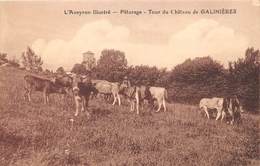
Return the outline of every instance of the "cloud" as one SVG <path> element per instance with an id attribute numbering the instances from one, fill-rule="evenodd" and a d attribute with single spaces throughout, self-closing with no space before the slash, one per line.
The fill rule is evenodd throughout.
<path id="1" fill-rule="evenodd" d="M 85 24 L 79 29 L 71 40 L 66 41 L 59 39 L 55 39 L 47 42 L 43 39 L 39 39 L 35 40 L 32 44 L 32 48 L 37 54 L 41 55 L 45 63 L 45 67 L 52 68 L 50 69 L 55 69 L 60 66 L 64 66 L 65 68 L 70 69 L 76 63 L 80 63 L 82 60 L 82 53 L 83 53 L 89 50 L 93 51 L 96 53 L 101 51 L 102 49 L 107 48 L 114 47 L 118 45 L 122 42 L 126 41 L 129 35 L 129 30 L 122 26 L 113 26 L 109 21 L 105 20 L 100 20 L 94 22 Z"/>
<path id="2" fill-rule="evenodd" d="M 169 43 L 169 48 L 172 53 L 177 61 L 183 61 L 188 58 L 192 58 L 205 56 L 209 55 L 211 56 L 225 65 L 227 65 L 228 61 L 232 61 L 235 60 L 242 55 L 244 51 L 248 46 L 248 42 L 246 38 L 241 35 L 237 34 L 233 29 L 222 25 L 215 21 L 210 19 L 202 19 L 189 25 L 184 29 L 171 36 Z"/>
<path id="3" fill-rule="evenodd" d="M 252 0 L 252 5 L 255 6 L 259 7 L 260 5 L 260 0 Z"/>
<path id="4" fill-rule="evenodd" d="M 234 60 L 243 55 L 244 51 L 248 46 L 248 42 L 246 38 L 237 33 L 231 28 L 223 25 L 211 19 L 201 19 L 187 26 L 183 29 L 173 34 L 169 34 L 169 39 L 164 43 L 159 44 L 141 43 L 132 42 L 129 40 L 130 36 L 130 30 L 124 26 L 112 25 L 112 23 L 107 20 L 100 20 L 89 23 L 87 23 L 80 28 L 71 39 L 67 41 L 59 39 L 55 39 L 47 42 L 43 39 L 38 39 L 33 42 L 32 47 L 35 52 L 42 56 L 45 63 L 45 67 L 55 69 L 62 65 L 65 69 L 70 70 L 75 63 L 80 63 L 82 60 L 82 53 L 89 50 L 94 52 L 97 59 L 99 56 L 101 51 L 106 48 L 111 48 L 118 49 L 125 52 L 126 56 L 130 65 L 141 65 L 139 64 L 154 65 L 160 67 L 166 67 L 171 68 L 176 65 L 182 63 L 185 59 L 211 55 L 215 59 L 225 64 L 229 61 Z"/>

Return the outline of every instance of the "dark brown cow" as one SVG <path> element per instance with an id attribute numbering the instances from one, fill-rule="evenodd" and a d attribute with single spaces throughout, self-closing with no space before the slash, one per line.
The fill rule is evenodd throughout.
<path id="1" fill-rule="evenodd" d="M 234 122 L 235 122 L 239 123 L 241 120 L 241 113 L 245 112 L 244 111 L 240 102 L 237 96 L 235 95 L 234 95 L 224 98 L 224 106 L 227 108 L 224 110 L 228 112 L 231 118 L 230 124 L 234 124 Z M 223 113 L 223 118 L 225 117 L 226 113 L 226 112 Z"/>
<path id="2" fill-rule="evenodd" d="M 72 88 L 73 78 L 70 76 L 65 74 L 63 75 L 59 75 L 55 76 L 55 84 L 59 85 L 60 86 L 64 87 L 65 90 L 68 95 L 69 93 L 69 91 L 73 89 Z"/>
<path id="3" fill-rule="evenodd" d="M 77 116 L 79 112 L 79 108 L 81 104 L 81 111 L 85 111 L 88 106 L 88 103 L 90 96 L 92 92 L 96 93 L 96 90 L 91 81 L 91 78 L 87 77 L 84 78 L 80 76 L 76 75 L 74 75 L 73 78 L 73 85 L 72 83 L 74 98 L 76 106 L 76 109 L 75 116 Z"/>
<path id="4" fill-rule="evenodd" d="M 130 84 L 126 83 L 123 82 L 120 86 L 119 89 L 119 94 L 120 94 L 126 97 L 130 103 L 131 107 L 130 111 L 134 111 L 136 104 L 136 110 L 138 115 L 139 113 L 139 105 L 142 104 L 142 105 L 144 104 L 144 100 L 148 100 L 149 104 L 151 104 L 151 98 L 152 98 L 151 94 L 149 90 L 149 87 L 143 86 L 130 86 Z"/>
<path id="5" fill-rule="evenodd" d="M 38 76 L 30 75 L 26 75 L 25 77 L 24 75 L 25 85 L 25 91 L 24 98 L 29 100 L 30 101 L 31 101 L 31 97 L 32 91 L 36 91 L 43 92 L 44 103 L 47 104 L 45 103 L 49 102 L 49 94 L 53 93 L 57 93 L 66 94 L 66 91 L 63 86 L 60 85 L 55 83 L 55 78 L 52 79 L 42 78 Z"/>

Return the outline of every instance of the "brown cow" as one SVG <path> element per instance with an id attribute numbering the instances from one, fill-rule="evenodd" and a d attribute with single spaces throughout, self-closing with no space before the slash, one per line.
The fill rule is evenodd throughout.
<path id="1" fill-rule="evenodd" d="M 126 84 L 122 83 L 120 86 L 120 88 L 119 93 L 126 97 L 130 103 L 131 107 L 130 111 L 134 111 L 135 107 L 136 104 L 136 110 L 138 115 L 139 113 L 139 87 L 135 86 L 130 86 Z"/>
<path id="2" fill-rule="evenodd" d="M 55 83 L 55 78 L 50 79 L 44 78 L 37 76 L 30 75 L 26 75 L 25 77 L 24 75 L 25 85 L 25 92 L 24 97 L 26 101 L 27 97 L 29 101 L 31 101 L 31 97 L 32 91 L 38 91 L 43 92 L 44 104 L 45 102 L 45 104 L 49 102 L 49 94 L 53 93 L 57 93 L 66 94 L 66 91 L 63 86 L 60 85 Z"/>

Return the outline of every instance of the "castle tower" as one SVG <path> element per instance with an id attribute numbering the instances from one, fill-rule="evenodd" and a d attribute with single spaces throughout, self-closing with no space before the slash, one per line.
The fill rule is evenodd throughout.
<path id="1" fill-rule="evenodd" d="M 88 51 L 84 53 L 83 54 L 83 64 L 85 64 L 87 70 L 92 70 L 94 66 L 95 67 L 96 65 L 96 60 L 94 55 L 96 54 L 92 53 L 94 52 Z"/>

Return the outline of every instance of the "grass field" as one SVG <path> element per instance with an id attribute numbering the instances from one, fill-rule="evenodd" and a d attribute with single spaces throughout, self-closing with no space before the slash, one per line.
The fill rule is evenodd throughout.
<path id="1" fill-rule="evenodd" d="M 259 165 L 260 156 L 259 153 L 259 115 L 243 114 L 242 116 L 243 124 L 232 126 L 212 119 L 208 120 L 200 115 L 197 106 L 186 105 L 175 103 L 168 104 L 168 111 L 157 113 L 143 109 L 141 115 L 137 115 L 133 112 L 129 112 L 129 106 L 113 106 L 99 100 L 91 100 L 89 110 L 92 115 L 88 118 L 86 113 L 80 113 L 79 117 L 74 117 L 74 104 L 71 99 L 63 100 L 56 95 L 51 95 L 51 103 L 47 105 L 43 105 L 41 93 L 33 94 L 33 102 L 29 103 L 23 100 L 23 77 L 26 72 L 10 67 L 2 67 L 0 70 L 0 165 L 21 166 L 43 166 L 48 165 L 52 166 L 75 165 L 146 165 L 150 166 L 157 165 L 196 165 L 201 166 L 206 165 L 210 166 L 217 165 Z M 70 122 L 73 117 L 74 123 Z"/>

